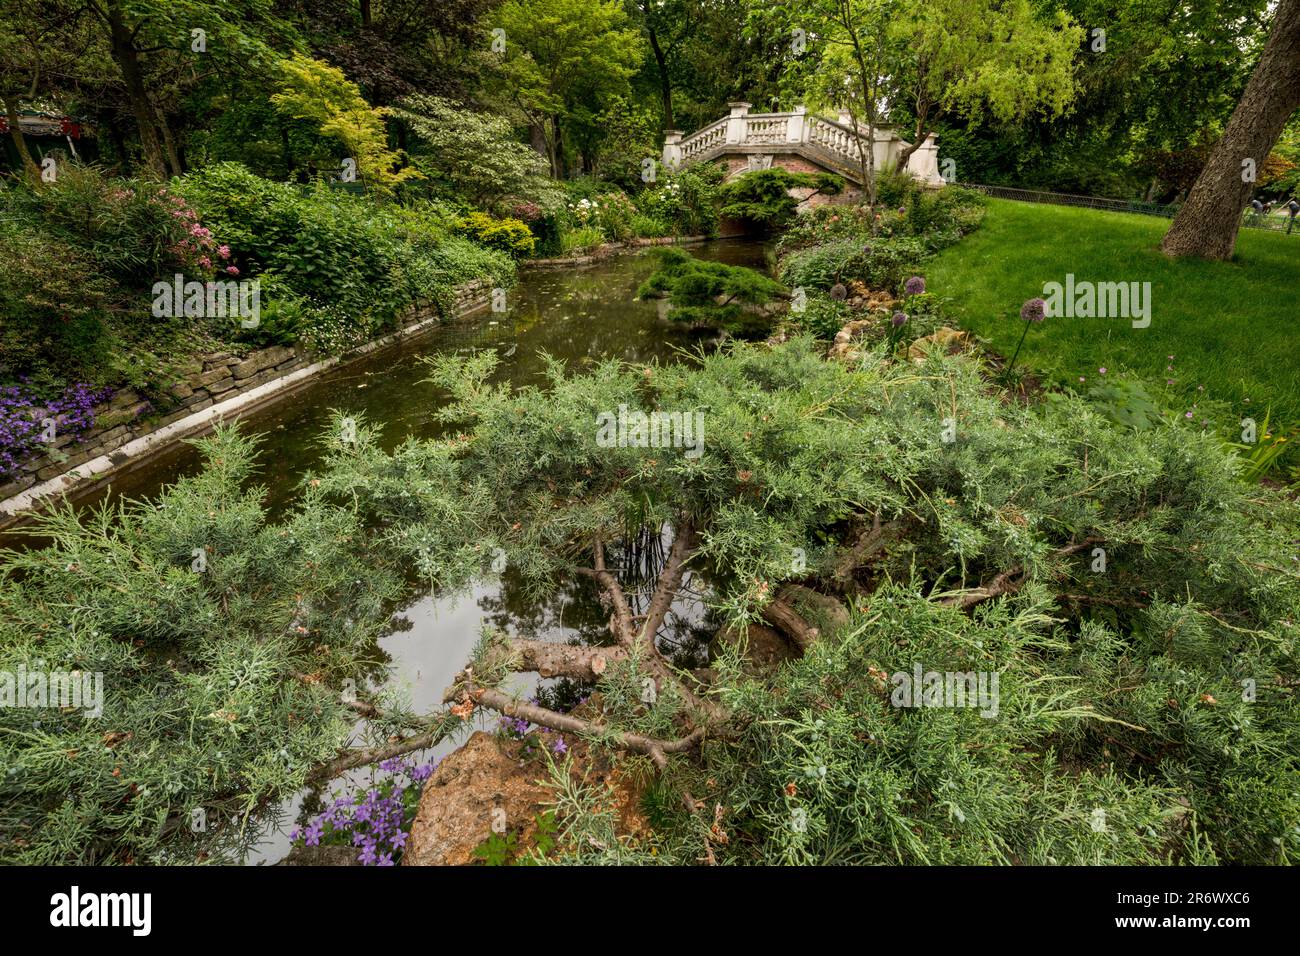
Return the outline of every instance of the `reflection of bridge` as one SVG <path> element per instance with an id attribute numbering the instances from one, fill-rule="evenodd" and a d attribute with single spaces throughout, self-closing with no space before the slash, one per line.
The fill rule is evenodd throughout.
<path id="1" fill-rule="evenodd" d="M 729 177 L 748 170 L 779 166 L 793 172 L 833 171 L 858 186 L 862 184 L 858 142 L 866 140 L 866 128 L 856 128 L 847 111 L 841 111 L 838 122 L 807 113 L 802 106 L 789 113 L 749 113 L 750 103 L 730 103 L 731 114 L 683 138 L 681 131 L 668 131 L 662 157 L 666 166 L 677 168 L 717 159 L 726 160 Z M 937 187 L 944 185 L 937 166 L 937 146 L 932 133 L 908 159 L 906 169 L 925 184 Z M 881 125 L 872 130 L 874 162 L 876 170 L 893 167 L 909 144 L 898 137 L 891 126 Z"/>

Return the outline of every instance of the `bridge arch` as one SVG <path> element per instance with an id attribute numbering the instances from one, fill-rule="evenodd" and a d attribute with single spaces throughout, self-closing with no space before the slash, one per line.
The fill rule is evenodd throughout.
<path id="1" fill-rule="evenodd" d="M 661 161 L 672 170 L 719 159 L 726 163 L 728 179 L 749 171 L 777 166 L 793 172 L 831 172 L 841 176 L 850 184 L 841 200 L 858 197 L 863 186 L 857 145 L 866 139 L 866 130 L 854 125 L 848 111 L 842 111 L 836 121 L 807 112 L 803 105 L 782 113 L 751 113 L 749 102 L 730 103 L 730 114 L 686 136 L 676 130 L 667 131 Z M 909 157 L 905 169 L 926 186 L 939 189 L 945 183 L 938 170 L 937 147 L 933 133 Z M 872 147 L 876 170 L 894 167 L 910 144 L 899 137 L 891 125 L 879 125 L 873 130 Z"/>

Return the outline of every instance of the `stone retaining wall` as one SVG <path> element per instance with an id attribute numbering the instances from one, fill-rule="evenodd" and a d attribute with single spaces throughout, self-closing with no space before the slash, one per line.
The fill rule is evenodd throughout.
<path id="1" fill-rule="evenodd" d="M 521 267 L 532 269 L 555 269 L 593 264 L 627 250 L 655 246 L 690 244 L 705 242 L 714 237 L 699 235 L 701 236 L 641 238 L 629 240 L 625 242 L 605 243 L 596 247 L 589 253 L 577 256 L 525 260 L 520 263 Z"/>
<path id="2" fill-rule="evenodd" d="M 19 462 L 17 476 L 0 485 L 0 525 L 48 496 L 65 493 L 93 479 L 97 480 L 147 450 L 150 454 L 171 443 L 209 429 L 225 412 L 248 411 L 330 367 L 415 334 L 440 320 L 434 303 L 419 303 L 400 316 L 398 331 L 333 358 L 314 358 L 304 348 L 276 346 L 239 353 L 218 352 L 195 358 L 158 406 L 131 388 L 121 390 L 95 409 L 95 426 L 80 435 L 58 435 L 49 452 Z M 452 314 L 465 313 L 486 305 L 491 288 L 485 279 L 458 287 Z"/>

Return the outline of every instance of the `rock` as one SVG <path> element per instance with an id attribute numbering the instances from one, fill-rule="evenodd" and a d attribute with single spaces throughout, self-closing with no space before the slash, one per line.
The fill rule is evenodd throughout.
<path id="1" fill-rule="evenodd" d="M 962 351 L 970 342 L 969 333 L 944 326 L 931 335 L 919 338 L 910 345 L 908 351 L 909 358 L 916 362 L 923 362 L 927 352 L 936 347 L 948 352 Z"/>
<path id="2" fill-rule="evenodd" d="M 548 772 L 542 758 L 524 759 L 525 741 L 504 740 L 479 730 L 459 749 L 443 759 L 425 785 L 401 865 L 465 865 L 475 863 L 474 850 L 492 835 L 493 809 L 503 809 L 506 831 L 516 836 L 519 853 L 533 849 L 537 815 L 551 809 L 555 791 L 543 784 Z M 581 739 L 565 734 L 572 774 L 600 791 L 600 799 L 617 812 L 619 835 L 640 838 L 649 833 L 649 824 L 640 809 L 641 787 L 629 776 L 610 766 L 603 757 L 593 756 Z M 598 693 L 574 715 L 590 719 L 597 718 L 600 708 Z M 536 733 L 527 738 L 534 747 L 539 741 Z M 540 738 L 543 743 L 556 740 L 553 734 Z"/>
<path id="3" fill-rule="evenodd" d="M 491 835 L 494 809 L 501 808 L 507 829 L 520 834 L 520 844 L 529 839 L 535 827 L 535 817 L 545 810 L 552 793 L 536 781 L 546 773 L 542 765 L 521 762 L 509 752 L 518 749 L 517 742 L 499 743 L 495 737 L 479 730 L 460 748 L 442 761 L 426 784 L 402 860 L 403 866 L 466 865 L 475 862 L 473 850 Z"/>
<path id="4" fill-rule="evenodd" d="M 199 387 L 206 387 L 231 376 L 231 369 L 222 364 L 204 373 L 197 378 L 195 385 Z"/>
<path id="5" fill-rule="evenodd" d="M 276 865 L 282 866 L 360 866 L 358 849 L 352 847 L 324 845 L 315 847 L 295 846 L 287 856 Z"/>
<path id="6" fill-rule="evenodd" d="M 275 346 L 254 353 L 248 358 L 233 367 L 233 373 L 236 378 L 241 379 L 249 377 L 267 368 L 278 364 L 292 357 L 294 353 L 292 349 L 280 346 Z"/>
<path id="7" fill-rule="evenodd" d="M 838 599 L 797 584 L 788 584 L 781 589 L 778 597 L 797 610 L 806 619 L 826 630 L 833 630 L 848 625 L 850 618 L 848 610 Z"/>
<path id="8" fill-rule="evenodd" d="M 214 395 L 218 395 L 231 389 L 236 387 L 237 381 L 232 378 L 228 378 L 218 382 L 211 383 L 208 388 L 209 394 Z"/>

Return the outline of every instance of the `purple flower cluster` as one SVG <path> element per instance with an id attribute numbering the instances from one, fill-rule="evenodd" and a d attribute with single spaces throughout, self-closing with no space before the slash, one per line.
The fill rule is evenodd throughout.
<path id="1" fill-rule="evenodd" d="M 42 421 L 48 418 L 54 420 L 57 435 L 80 435 L 92 426 L 95 420 L 94 407 L 114 394 L 109 388 L 96 389 L 86 384 L 74 384 L 67 387 L 59 398 L 43 403 L 21 385 L 0 387 L 0 478 L 12 473 L 21 459 L 41 442 Z"/>
<path id="2" fill-rule="evenodd" d="M 924 277 L 918 276 L 913 276 L 906 280 L 904 288 L 905 294 L 909 296 L 921 295 L 925 292 L 926 288 Z"/>
<path id="3" fill-rule="evenodd" d="M 524 719 L 511 717 L 502 715 L 499 719 L 498 724 L 498 730 L 508 736 L 519 738 L 524 737 L 529 731 L 531 726 L 530 722 Z"/>
<path id="4" fill-rule="evenodd" d="M 1036 323 L 1044 321 L 1045 313 L 1046 304 L 1044 299 L 1035 297 L 1025 301 L 1021 309 L 1021 317 L 1023 321 Z"/>
<path id="5" fill-rule="evenodd" d="M 290 835 L 291 841 L 310 847 L 319 846 L 325 839 L 335 844 L 346 843 L 359 848 L 358 861 L 364 866 L 393 866 L 394 854 L 404 849 L 407 839 L 406 820 L 407 806 L 404 798 L 409 785 L 398 778 L 408 777 L 412 784 L 422 784 L 434 771 L 436 763 L 417 766 L 408 758 L 393 758 L 379 763 L 379 769 L 392 776 L 376 787 L 370 787 L 364 795 L 337 797 L 326 811 L 312 818 L 305 829 L 295 828 Z"/>

